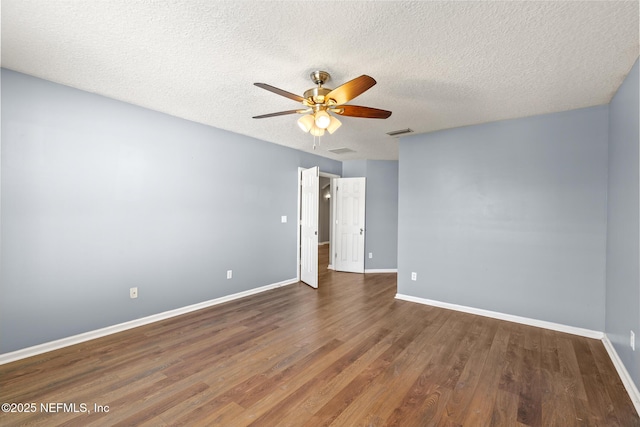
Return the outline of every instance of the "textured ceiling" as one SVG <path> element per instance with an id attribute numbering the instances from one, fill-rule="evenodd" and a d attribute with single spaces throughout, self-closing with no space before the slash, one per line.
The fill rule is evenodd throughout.
<path id="1" fill-rule="evenodd" d="M 316 153 L 334 159 L 396 159 L 398 139 L 387 136 L 386 132 L 410 127 L 420 133 L 490 121 L 548 113 L 608 103 L 639 54 L 639 1 L 421 2 L 360 1 L 352 2 L 280 2 L 188 0 L 147 1 L 133 0 L 85 1 L 71 0 L 2 0 L 2 67 L 21 72 L 205 124 L 310 152 L 313 138 L 298 129 L 295 115 L 256 120 L 251 116 L 298 108 L 298 103 L 253 86 L 253 82 L 263 82 L 300 95 L 313 85 L 308 76 L 315 68 L 329 71 L 333 77 L 325 86 L 332 88 L 365 73 L 375 78 L 378 84 L 350 103 L 391 110 L 394 114 L 387 120 L 342 118 L 343 125 L 335 134 L 324 136 Z M 326 150 L 347 147 L 356 153 L 336 155 Z"/>

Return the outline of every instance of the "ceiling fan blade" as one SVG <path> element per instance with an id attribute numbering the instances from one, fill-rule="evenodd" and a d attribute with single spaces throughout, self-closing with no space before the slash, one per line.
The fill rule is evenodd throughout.
<path id="1" fill-rule="evenodd" d="M 291 99 L 298 102 L 303 102 L 304 98 L 300 96 L 284 90 L 275 87 L 264 83 L 254 83 L 254 85 L 261 88 L 280 95 Z"/>
<path id="2" fill-rule="evenodd" d="M 363 118 L 370 118 L 385 119 L 391 116 L 392 112 L 385 110 L 368 107 L 359 106 L 351 105 L 342 105 L 331 111 L 344 116 L 349 116 Z"/>
<path id="3" fill-rule="evenodd" d="M 258 119 L 272 117 L 284 115 L 286 115 L 305 112 L 307 110 L 287 110 L 289 111 L 284 111 L 273 113 L 256 116 L 252 117 L 255 119 Z"/>
<path id="4" fill-rule="evenodd" d="M 334 89 L 326 95 L 325 99 L 332 99 L 339 105 L 348 102 L 361 94 L 376 84 L 376 81 L 371 77 L 366 75 L 362 75 Z"/>

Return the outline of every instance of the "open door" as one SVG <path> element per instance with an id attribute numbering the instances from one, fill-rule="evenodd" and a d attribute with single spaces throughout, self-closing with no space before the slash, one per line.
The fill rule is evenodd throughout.
<path id="1" fill-rule="evenodd" d="M 318 214 L 319 192 L 319 167 L 302 170 L 301 183 L 301 216 L 300 220 L 301 234 L 300 261 L 301 259 L 300 273 L 301 281 L 315 288 L 318 288 Z"/>
<path id="2" fill-rule="evenodd" d="M 336 211 L 335 220 L 335 247 L 333 263 L 335 270 L 347 272 L 364 273 L 365 248 L 364 244 L 365 216 L 365 178 L 338 178 L 333 181 L 335 188 L 335 207 Z"/>

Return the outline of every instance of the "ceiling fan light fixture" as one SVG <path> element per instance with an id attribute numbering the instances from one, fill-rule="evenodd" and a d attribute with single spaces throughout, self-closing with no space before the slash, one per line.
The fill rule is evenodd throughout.
<path id="1" fill-rule="evenodd" d="M 330 116 L 330 123 L 326 130 L 330 133 L 328 134 L 333 134 L 341 125 L 342 123 L 336 118 L 332 116 Z"/>
<path id="2" fill-rule="evenodd" d="M 311 135 L 321 137 L 319 136 L 323 136 L 325 132 L 325 129 L 321 128 L 318 127 L 314 125 L 310 130 Z"/>
<path id="3" fill-rule="evenodd" d="M 315 124 L 318 128 L 322 129 L 326 129 L 330 124 L 331 120 L 331 118 L 327 112 L 323 110 L 321 110 L 315 113 Z"/>
<path id="4" fill-rule="evenodd" d="M 315 122 L 314 116 L 312 114 L 308 114 L 299 118 L 297 122 L 298 122 L 299 127 L 305 132 L 309 132 L 312 128 L 314 126 Z"/>

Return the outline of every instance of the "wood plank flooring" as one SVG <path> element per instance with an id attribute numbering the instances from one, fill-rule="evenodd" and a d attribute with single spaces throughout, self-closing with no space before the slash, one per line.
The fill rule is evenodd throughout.
<path id="1" fill-rule="evenodd" d="M 320 288 L 316 290 L 299 283 L 13 363 L 0 366 L 0 402 L 37 404 L 34 413 L 0 413 L 1 426 L 107 426 L 217 425 L 222 426 L 618 426 L 640 426 L 640 420 L 604 348 L 600 341 L 397 300 L 395 274 L 343 274 L 321 268 Z M 327 265 L 327 246 L 322 246 L 320 262 Z M 99 404 L 104 411 L 94 411 Z"/>

